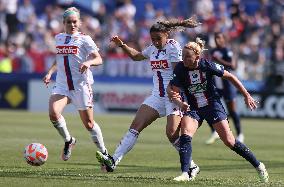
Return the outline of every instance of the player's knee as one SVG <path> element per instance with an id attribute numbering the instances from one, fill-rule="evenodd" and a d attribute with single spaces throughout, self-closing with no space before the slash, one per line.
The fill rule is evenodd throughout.
<path id="1" fill-rule="evenodd" d="M 145 122 L 143 121 L 135 121 L 134 123 L 133 121 L 130 127 L 130 129 L 133 129 L 139 132 L 140 132 L 147 126 Z"/>
<path id="2" fill-rule="evenodd" d="M 234 147 L 235 142 L 235 138 L 233 137 L 228 137 L 224 139 L 223 142 L 226 146 L 230 148 Z"/>
<path id="3" fill-rule="evenodd" d="M 61 114 L 54 112 L 49 112 L 49 118 L 52 123 L 58 121 L 61 116 Z"/>
<path id="4" fill-rule="evenodd" d="M 94 122 L 90 120 L 88 120 L 88 121 L 84 123 L 86 129 L 90 131 L 91 130 L 92 130 L 94 126 Z"/>
<path id="5" fill-rule="evenodd" d="M 168 130 L 167 128 L 166 133 L 166 135 L 168 139 L 171 143 L 175 142 L 175 140 L 180 136 L 176 133 L 174 132 L 176 131 Z"/>

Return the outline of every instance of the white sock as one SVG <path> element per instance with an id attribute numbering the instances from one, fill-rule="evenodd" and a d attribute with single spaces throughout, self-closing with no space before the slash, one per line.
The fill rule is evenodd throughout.
<path id="1" fill-rule="evenodd" d="M 57 130 L 61 136 L 64 140 L 66 142 L 70 141 L 71 137 L 69 132 L 67 128 L 66 122 L 63 116 L 61 114 L 61 117 L 56 121 L 50 121 L 52 122 L 54 126 Z"/>
<path id="2" fill-rule="evenodd" d="M 94 125 L 92 129 L 90 130 L 89 131 L 91 135 L 91 137 L 93 141 L 96 145 L 97 147 L 100 151 L 100 152 L 104 153 L 106 152 L 107 154 L 107 150 L 104 144 L 103 136 L 101 130 L 99 126 L 95 121 L 94 124 Z"/>
<path id="3" fill-rule="evenodd" d="M 138 131 L 133 129 L 129 129 L 129 130 L 122 139 L 117 147 L 113 156 L 113 158 L 116 164 L 118 164 L 126 153 L 127 153 L 133 148 L 136 143 L 137 139 L 139 135 L 139 133 Z"/>
<path id="4" fill-rule="evenodd" d="M 179 139 L 181 138 L 178 137 L 172 144 L 175 149 L 179 152 L 180 148 L 180 144 Z M 192 159 L 191 161 L 190 168 L 194 167 L 196 165 Z"/>
<path id="5" fill-rule="evenodd" d="M 190 168 L 192 168 L 196 165 L 192 159 L 191 161 Z"/>

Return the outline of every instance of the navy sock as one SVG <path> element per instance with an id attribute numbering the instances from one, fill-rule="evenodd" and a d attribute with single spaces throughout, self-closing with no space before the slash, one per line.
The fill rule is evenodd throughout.
<path id="1" fill-rule="evenodd" d="M 209 126 L 210 127 L 212 134 L 215 130 L 212 125 L 209 125 Z"/>
<path id="2" fill-rule="evenodd" d="M 251 163 L 254 167 L 258 167 L 260 163 L 256 158 L 254 155 L 246 145 L 236 140 L 234 147 L 231 149 L 241 156 Z"/>
<path id="3" fill-rule="evenodd" d="M 180 136 L 180 151 L 179 151 L 181 167 L 182 172 L 188 172 L 189 168 L 190 168 L 191 158 L 192 148 L 191 143 L 192 137 L 189 136 L 185 134 L 184 134 Z"/>
<path id="4" fill-rule="evenodd" d="M 240 117 L 238 113 L 236 112 L 230 112 L 230 116 L 232 117 L 233 121 L 236 131 L 237 135 L 238 135 L 242 132 L 240 122 Z"/>

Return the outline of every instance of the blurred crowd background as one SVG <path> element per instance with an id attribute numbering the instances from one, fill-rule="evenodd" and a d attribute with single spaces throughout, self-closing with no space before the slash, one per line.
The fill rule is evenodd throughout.
<path id="1" fill-rule="evenodd" d="M 183 45 L 198 36 L 206 40 L 208 49 L 214 47 L 214 32 L 221 31 L 227 35 L 228 46 L 232 49 L 238 60 L 238 67 L 235 73 L 241 80 L 266 81 L 279 86 L 284 85 L 284 35 L 283 31 L 284 21 L 284 0 L 167 0 L 68 0 L 0 0 L 0 73 L 45 73 L 55 59 L 55 49 L 54 36 L 58 33 L 63 31 L 62 16 L 65 7 L 75 6 L 81 10 L 82 27 L 80 31 L 91 36 L 98 46 L 106 64 L 97 72 L 98 75 L 107 73 L 107 68 L 115 68 L 119 66 L 108 66 L 114 58 L 118 59 L 126 55 L 121 50 L 109 42 L 111 36 L 118 35 L 131 46 L 137 49 L 142 49 L 151 43 L 149 33 L 150 26 L 158 20 L 173 19 L 184 19 L 196 14 L 202 25 L 197 28 L 174 34 L 171 36 Z M 142 72 L 143 76 L 151 77 L 151 74 Z"/>

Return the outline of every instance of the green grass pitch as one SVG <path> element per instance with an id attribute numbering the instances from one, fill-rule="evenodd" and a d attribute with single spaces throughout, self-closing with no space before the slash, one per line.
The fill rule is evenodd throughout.
<path id="1" fill-rule="evenodd" d="M 89 186 L 136 186 L 164 186 L 256 186 L 284 186 L 284 121 L 267 119 L 243 119 L 242 122 L 245 135 L 245 142 L 255 154 L 266 166 L 270 176 L 270 181 L 267 185 L 260 183 L 254 168 L 242 158 L 227 148 L 219 141 L 210 146 L 203 144 L 211 132 L 205 122 L 193 139 L 193 159 L 201 167 L 201 172 L 194 182 L 180 183 L 171 180 L 180 174 L 178 154 L 169 143 L 165 135 L 165 118 L 158 120 L 142 132 L 135 147 L 127 154 L 113 173 L 102 173 L 95 157 L 96 147 L 92 142 L 89 134 L 80 122 L 79 115 L 69 114 L 64 115 L 71 133 L 78 141 L 70 160 L 65 162 L 60 159 L 63 141 L 49 121 L 47 113 L 32 113 L 21 111 L 14 111 L 0 110 L 0 186 L 49 186 L 74 186 L 78 187 Z M 109 153 L 113 153 L 115 147 L 127 130 L 134 115 L 95 115 L 96 121 L 100 124 Z M 46 163 L 40 167 L 29 166 L 23 159 L 23 151 L 26 145 L 33 142 L 43 143 L 48 149 L 49 157 Z M 234 129 L 232 124 L 230 129 Z"/>

